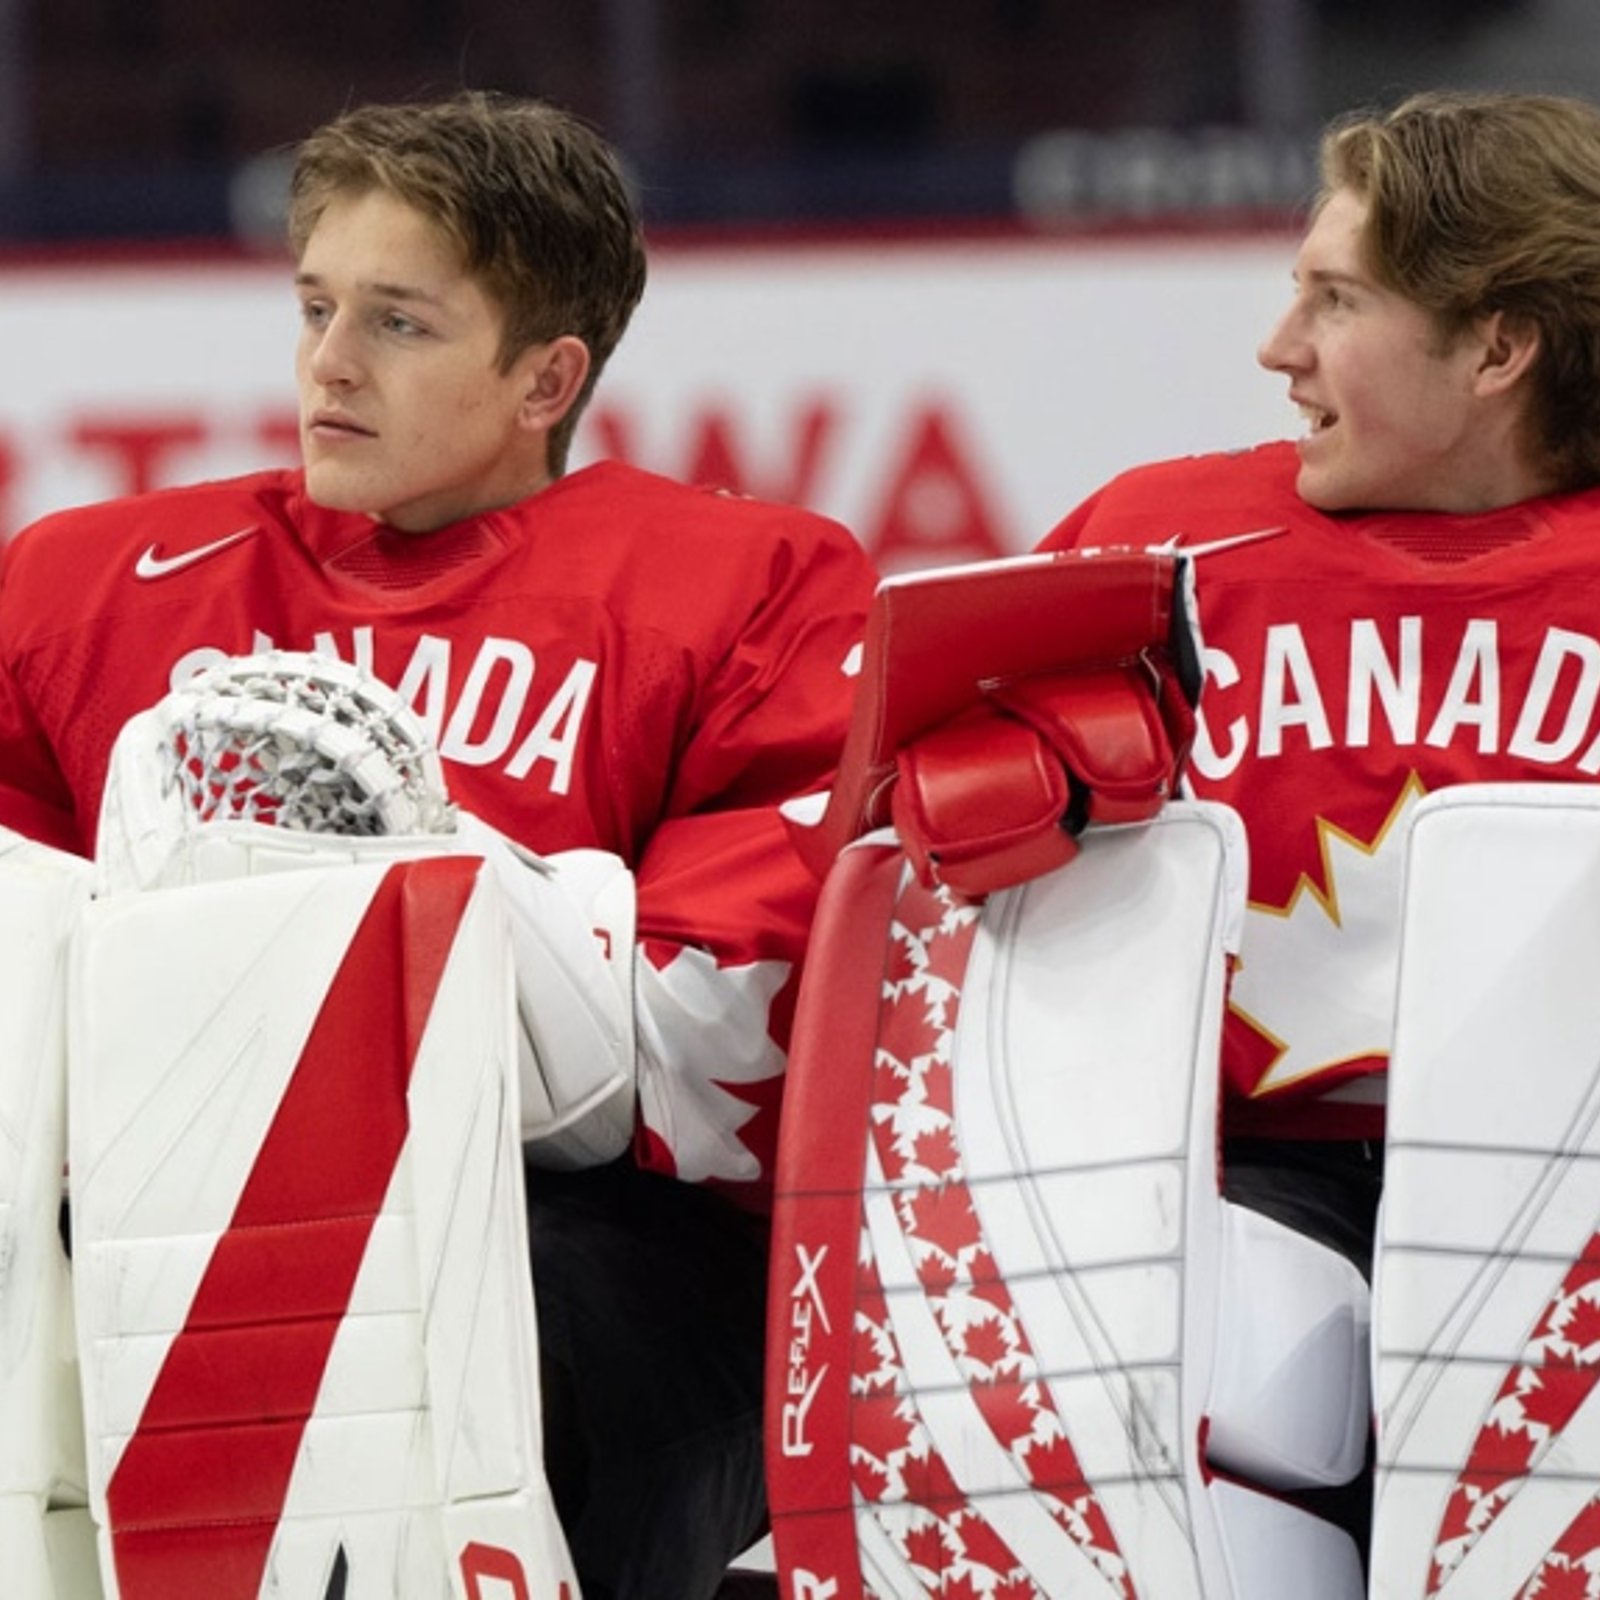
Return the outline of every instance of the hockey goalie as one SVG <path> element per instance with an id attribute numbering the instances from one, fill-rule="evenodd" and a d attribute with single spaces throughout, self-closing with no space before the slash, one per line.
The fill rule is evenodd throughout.
<path id="1" fill-rule="evenodd" d="M 993 1600 L 1358 1600 L 1366 1589 L 1356 1540 L 1309 1507 L 1361 1471 L 1369 1437 L 1366 1288 L 1358 1269 L 1335 1250 L 1220 1194 L 1218 1054 L 1225 988 L 1243 909 L 1243 830 L 1227 807 L 1176 799 L 1199 681 L 1187 564 L 1166 553 L 1076 552 L 894 579 L 881 587 L 867 636 L 863 686 L 837 785 L 796 831 L 827 878 L 796 1023 L 779 1170 L 769 1349 L 769 1472 L 779 1566 L 788 1600 L 896 1600 L 955 1595 Z"/>
<path id="2" fill-rule="evenodd" d="M 242 1596 L 573 1600 L 577 1588 L 543 1474 L 535 1314 L 522 1195 L 524 1135 L 557 1160 L 617 1149 L 631 1130 L 631 1082 L 587 1084 L 581 1106 L 547 1066 L 563 1058 L 548 1032 L 613 1029 L 626 1007 L 559 970 L 562 953 L 589 945 L 621 866 L 586 855 L 563 864 L 527 858 L 449 805 L 436 756 L 408 707 L 366 675 L 322 658 L 280 654 L 229 662 L 130 721 L 114 749 L 96 857 L 97 893 L 75 942 L 70 987 L 70 1157 L 73 1260 L 90 1508 L 107 1597 Z M 517 999 L 519 971 L 546 990 Z M 628 949 L 626 922 L 608 930 Z"/>

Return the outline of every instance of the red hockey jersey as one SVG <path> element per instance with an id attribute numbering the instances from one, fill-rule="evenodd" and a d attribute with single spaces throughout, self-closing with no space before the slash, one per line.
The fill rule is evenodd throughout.
<path id="1" fill-rule="evenodd" d="M 299 472 L 271 472 L 59 513 L 18 534 L 0 565 L 0 823 L 69 849 L 91 850 L 111 743 L 125 720 L 214 659 L 271 648 L 320 651 L 366 666 L 413 704 L 437 739 L 453 798 L 539 852 L 591 845 L 620 854 L 638 874 L 640 943 L 641 1158 L 649 1165 L 756 1193 L 769 1177 L 788 1006 L 817 887 L 789 847 L 776 806 L 827 781 L 848 721 L 848 668 L 874 584 L 869 562 L 846 530 L 808 513 L 690 489 L 622 465 L 602 463 L 565 478 L 530 500 L 418 538 L 310 502 Z"/>
<path id="2" fill-rule="evenodd" d="M 1405 816 L 1423 792 L 1466 781 L 1595 781 L 1600 766 L 1600 491 L 1544 498 L 1476 517 L 1415 513 L 1320 514 L 1296 495 L 1297 454 L 1289 443 L 1139 468 L 1112 481 L 1048 534 L 1041 547 L 1175 544 L 1192 552 L 1206 671 L 1190 782 L 1197 797 L 1227 802 L 1244 817 L 1250 850 L 1250 902 L 1225 1041 L 1229 1132 L 1298 1137 L 1378 1136 L 1395 975 Z M 1493 937 L 1493 906 L 1484 906 L 1484 937 Z"/>

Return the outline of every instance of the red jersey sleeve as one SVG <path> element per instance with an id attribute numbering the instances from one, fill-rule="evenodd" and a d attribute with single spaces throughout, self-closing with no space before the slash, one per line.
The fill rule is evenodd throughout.
<path id="1" fill-rule="evenodd" d="M 49 846 L 84 853 L 70 789 L 60 770 L 48 742 L 13 675 L 11 660 L 15 628 L 7 601 L 6 556 L 0 554 L 0 824 Z"/>
<path id="2" fill-rule="evenodd" d="M 786 799 L 827 785 L 847 726 L 855 660 L 875 578 L 862 550 L 840 530 L 779 546 L 765 601 L 705 685 L 697 717 L 675 769 L 666 813 L 639 859 L 641 1159 L 690 1180 L 724 1185 L 750 1204 L 763 1204 L 769 1188 L 793 994 L 819 887 L 791 846 L 778 808 Z"/>

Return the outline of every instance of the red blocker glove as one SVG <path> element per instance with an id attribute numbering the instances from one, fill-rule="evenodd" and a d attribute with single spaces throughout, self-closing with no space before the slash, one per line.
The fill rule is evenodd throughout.
<path id="1" fill-rule="evenodd" d="M 861 678 L 839 767 L 830 791 L 786 812 L 794 847 L 821 878 L 848 842 L 892 822 L 921 878 L 975 897 L 1048 870 L 1073 857 L 1076 835 L 1088 824 L 1144 821 L 1174 794 L 1191 745 L 1202 673 L 1189 563 L 1175 551 L 1114 549 L 1037 554 L 890 578 L 879 585 L 863 643 Z"/>
<path id="2" fill-rule="evenodd" d="M 1100 668 L 1052 673 L 987 686 L 983 703 L 903 747 L 896 756 L 897 779 L 891 798 L 891 816 L 908 858 L 924 884 L 943 884 L 966 897 L 978 897 L 1057 868 L 1077 854 L 1076 837 L 1088 823 L 1131 823 L 1149 820 L 1173 794 L 1194 736 L 1192 703 L 1165 661 L 1145 657 Z"/>

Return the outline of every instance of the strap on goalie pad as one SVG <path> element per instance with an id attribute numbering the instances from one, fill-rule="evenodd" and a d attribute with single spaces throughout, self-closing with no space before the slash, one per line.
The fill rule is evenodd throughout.
<path id="1" fill-rule="evenodd" d="M 75 955 L 70 1014 L 70 1119 L 76 1296 L 93 1510 L 110 1594 L 124 1600 L 249 1597 L 554 1595 L 577 1591 L 543 1477 L 536 1338 L 523 1205 L 512 980 L 496 883 L 474 859 L 435 859 L 316 868 L 114 897 L 89 908 Z"/>
<path id="2" fill-rule="evenodd" d="M 541 857 L 526 851 L 471 814 L 462 812 L 453 848 L 483 855 L 495 873 L 508 909 L 518 993 L 522 1134 L 531 1161 L 552 1168 L 587 1167 L 607 1162 L 627 1150 L 635 1130 L 638 1068 L 635 1019 L 636 901 L 634 877 L 619 856 L 600 850 L 574 850 Z"/>
<path id="3" fill-rule="evenodd" d="M 73 1337 L 70 1274 L 60 1232 L 66 1150 L 65 967 L 68 938 L 88 897 L 88 864 L 0 829 L 0 1185 L 0 1542 L 1 1590 L 19 1600 L 93 1600 L 100 1592 L 87 1499 L 81 1411 Z"/>
<path id="4" fill-rule="evenodd" d="M 1062 551 L 908 575 L 881 583 L 868 619 L 860 684 L 838 774 L 824 805 L 789 812 L 796 848 L 821 877 L 844 844 L 896 818 L 923 872 L 940 872 L 951 862 L 971 894 L 1003 886 L 1069 857 L 1072 849 L 1046 836 L 1064 823 L 1070 833 L 1091 821 L 1143 820 L 1174 792 L 1189 749 L 1201 677 L 1190 564 L 1174 551 Z M 976 708 L 1033 727 L 1041 743 L 1024 751 L 1010 730 L 995 734 L 1006 755 L 946 792 L 965 731 L 945 740 L 944 729 Z M 1063 765 L 1062 784 L 1039 787 L 1037 765 L 1046 759 Z M 1050 794 L 1076 792 L 1051 815 L 1044 809 Z M 896 801 L 896 790 L 911 777 L 920 793 Z M 917 830 L 924 818 L 931 830 L 925 842 Z M 913 748 L 931 738 L 925 756 Z"/>
<path id="5" fill-rule="evenodd" d="M 1373 1538 L 1374 1594 L 1383 1600 L 1587 1594 L 1600 1556 L 1600 1349 L 1594 1332 L 1600 1285 L 1600 1015 L 1595 998 L 1600 949 L 1600 796 L 1590 785 L 1462 785 L 1423 799 L 1415 810 L 1409 844 L 1388 1113 L 1389 1144 L 1374 1278 L 1378 1457 Z"/>
<path id="6" fill-rule="evenodd" d="M 887 835 L 845 851 L 825 886 L 797 1012 L 780 1151 L 770 1309 L 768 1474 L 778 1566 L 788 1593 L 903 1600 L 969 1590 L 1126 1600 L 1359 1600 L 1365 1589 L 1353 1540 L 1258 1485 L 1353 1478 L 1366 1440 L 1361 1281 L 1316 1245 L 1218 1200 L 1216 1163 L 1217 1061 L 1227 952 L 1243 912 L 1243 835 L 1223 807 L 1174 803 L 1147 828 L 1090 832 L 1070 867 L 972 905 L 920 885 Z M 1281 1318 L 1256 1316 L 1269 1273 Z M 1326 1359 L 1307 1368 L 1301 1346 L 1308 1332 Z M 1281 1396 L 1296 1389 L 1297 1422 L 1285 1424 Z M 1223 1349 L 1245 1329 L 1254 1342 L 1243 1352 Z"/>

